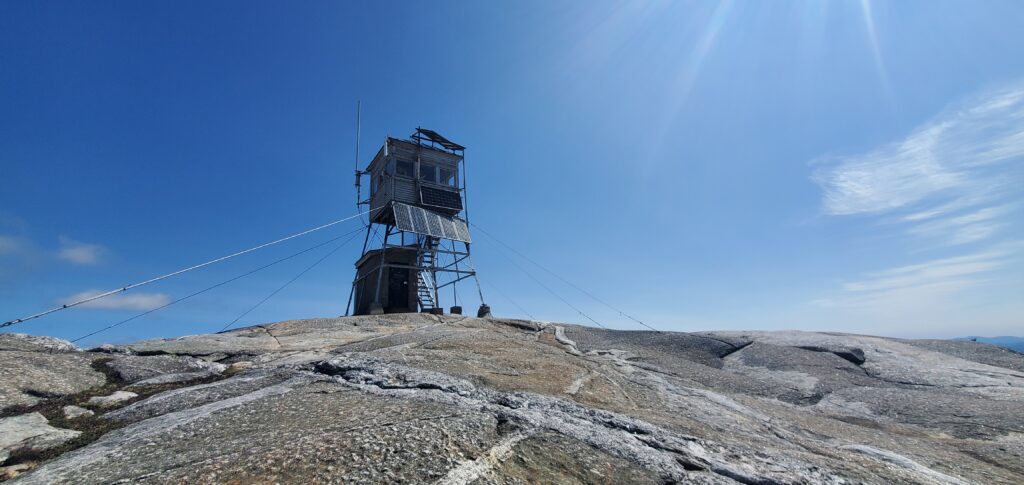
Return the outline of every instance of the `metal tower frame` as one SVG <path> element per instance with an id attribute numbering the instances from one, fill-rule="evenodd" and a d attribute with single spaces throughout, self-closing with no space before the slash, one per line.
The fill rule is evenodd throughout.
<path id="1" fill-rule="evenodd" d="M 381 302 L 381 290 L 385 277 L 385 268 L 395 268 L 414 270 L 418 311 L 443 314 L 440 290 L 452 286 L 452 312 L 462 313 L 458 302 L 457 283 L 473 278 L 481 302 L 478 317 L 490 316 L 490 308 L 485 302 L 471 255 L 471 242 L 454 239 L 412 231 L 399 227 L 395 214 L 396 200 L 390 200 L 385 205 L 370 211 L 366 224 L 366 233 L 359 261 L 363 260 L 369 252 L 380 251 L 377 265 L 361 275 L 356 270 L 346 308 L 346 315 L 355 313 L 360 302 L 353 300 L 360 282 L 372 274 L 376 275 L 370 314 L 382 314 L 385 310 Z M 462 220 L 468 233 L 468 204 L 464 147 L 448 140 L 432 130 L 417 128 L 408 141 L 422 147 L 447 152 L 458 156 L 461 169 L 458 191 L 462 206 Z M 389 251 L 411 251 L 416 250 L 414 265 L 392 262 L 387 259 Z M 357 140 L 356 182 L 357 194 L 357 209 L 371 205 L 372 195 L 362 201 L 360 191 L 360 178 L 371 173 L 359 169 Z M 379 232 L 382 225 L 384 230 L 379 246 L 374 245 L 370 237 Z M 385 140 L 385 151 L 391 138 Z"/>

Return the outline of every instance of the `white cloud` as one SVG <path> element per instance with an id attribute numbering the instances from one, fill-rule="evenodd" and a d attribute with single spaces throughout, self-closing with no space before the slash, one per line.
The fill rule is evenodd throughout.
<path id="1" fill-rule="evenodd" d="M 913 225 L 907 229 L 909 234 L 940 239 L 947 244 L 962 244 L 984 240 L 994 236 L 1011 216 L 1007 199 L 1021 197 L 1021 161 L 1024 157 L 1024 82 L 1009 87 L 988 91 L 944 112 L 913 131 L 903 139 L 862 154 L 817 161 L 824 165 L 811 176 L 823 189 L 824 212 L 829 215 L 878 214 L 898 213 L 900 222 Z"/>
<path id="2" fill-rule="evenodd" d="M 823 213 L 836 217 L 860 216 L 867 219 L 871 232 L 894 231 L 895 238 L 867 238 L 892 244 L 883 248 L 885 260 L 898 259 L 902 251 L 919 261 L 912 264 L 892 264 L 887 268 L 851 276 L 813 304 L 830 309 L 829 318 L 849 320 L 849 324 L 880 333 L 932 331 L 937 321 L 946 326 L 944 332 L 964 334 L 964 324 L 991 326 L 1014 316 L 1005 296 L 1018 284 L 1024 243 L 1007 240 L 1020 233 L 1024 203 L 1024 110 L 1024 82 L 986 91 L 944 111 L 915 129 L 904 138 L 861 154 L 817 160 L 812 180 L 821 186 Z"/>
<path id="3" fill-rule="evenodd" d="M 911 227 L 908 231 L 911 234 L 927 235 L 946 239 L 949 244 L 965 244 L 986 239 L 995 234 L 997 230 L 1006 225 L 998 219 L 1009 212 L 1010 206 L 995 206 L 991 207 L 985 207 L 962 215 L 940 218 Z"/>
<path id="4" fill-rule="evenodd" d="M 83 304 L 79 307 L 84 308 L 108 310 L 151 310 L 168 304 L 171 300 L 169 295 L 162 293 L 118 293 Z M 58 301 L 59 304 L 68 304 L 101 294 L 103 290 L 88 290 L 67 297 Z"/>
<path id="5" fill-rule="evenodd" d="M 1020 244 L 1005 244 L 986 250 L 959 256 L 941 258 L 864 274 L 857 279 L 843 283 L 841 295 L 814 301 L 818 306 L 885 310 L 897 307 L 906 308 L 928 306 L 944 306 L 944 297 L 971 287 L 983 281 L 994 272 L 1005 267 L 1014 260 L 1014 251 L 1020 248 Z"/>
<path id="6" fill-rule="evenodd" d="M 77 265 L 96 265 L 107 251 L 103 246 L 79 242 L 62 235 L 58 237 L 61 247 L 57 254 L 59 258 Z"/>
<path id="7" fill-rule="evenodd" d="M 866 274 L 862 280 L 847 283 L 843 285 L 844 289 L 851 292 L 867 293 L 927 286 L 939 282 L 948 283 L 987 272 L 999 267 L 1006 255 L 1006 251 L 990 250 L 983 252 L 961 256 L 938 259 L 916 264 L 903 266 Z"/>

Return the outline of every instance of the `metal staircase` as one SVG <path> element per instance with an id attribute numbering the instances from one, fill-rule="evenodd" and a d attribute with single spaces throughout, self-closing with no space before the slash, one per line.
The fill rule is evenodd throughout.
<path id="1" fill-rule="evenodd" d="M 417 257 L 417 297 L 421 312 L 429 312 L 437 307 L 436 292 L 436 283 L 433 269 L 436 265 L 437 251 L 440 241 L 437 237 L 424 237 L 419 249 Z"/>

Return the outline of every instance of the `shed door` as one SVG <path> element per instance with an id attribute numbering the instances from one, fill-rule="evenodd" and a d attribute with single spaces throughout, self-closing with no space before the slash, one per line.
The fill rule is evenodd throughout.
<path id="1" fill-rule="evenodd" d="M 393 268 L 388 268 L 388 310 L 400 310 L 411 311 L 410 305 L 409 276 L 410 271 L 405 268 Z"/>

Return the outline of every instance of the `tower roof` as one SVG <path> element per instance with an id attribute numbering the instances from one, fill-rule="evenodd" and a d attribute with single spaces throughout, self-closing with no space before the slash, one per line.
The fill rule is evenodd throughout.
<path id="1" fill-rule="evenodd" d="M 451 141 L 435 131 L 418 127 L 415 133 L 410 137 L 420 142 L 425 138 L 431 142 L 435 143 L 449 150 L 458 151 L 464 150 L 465 147 Z"/>

